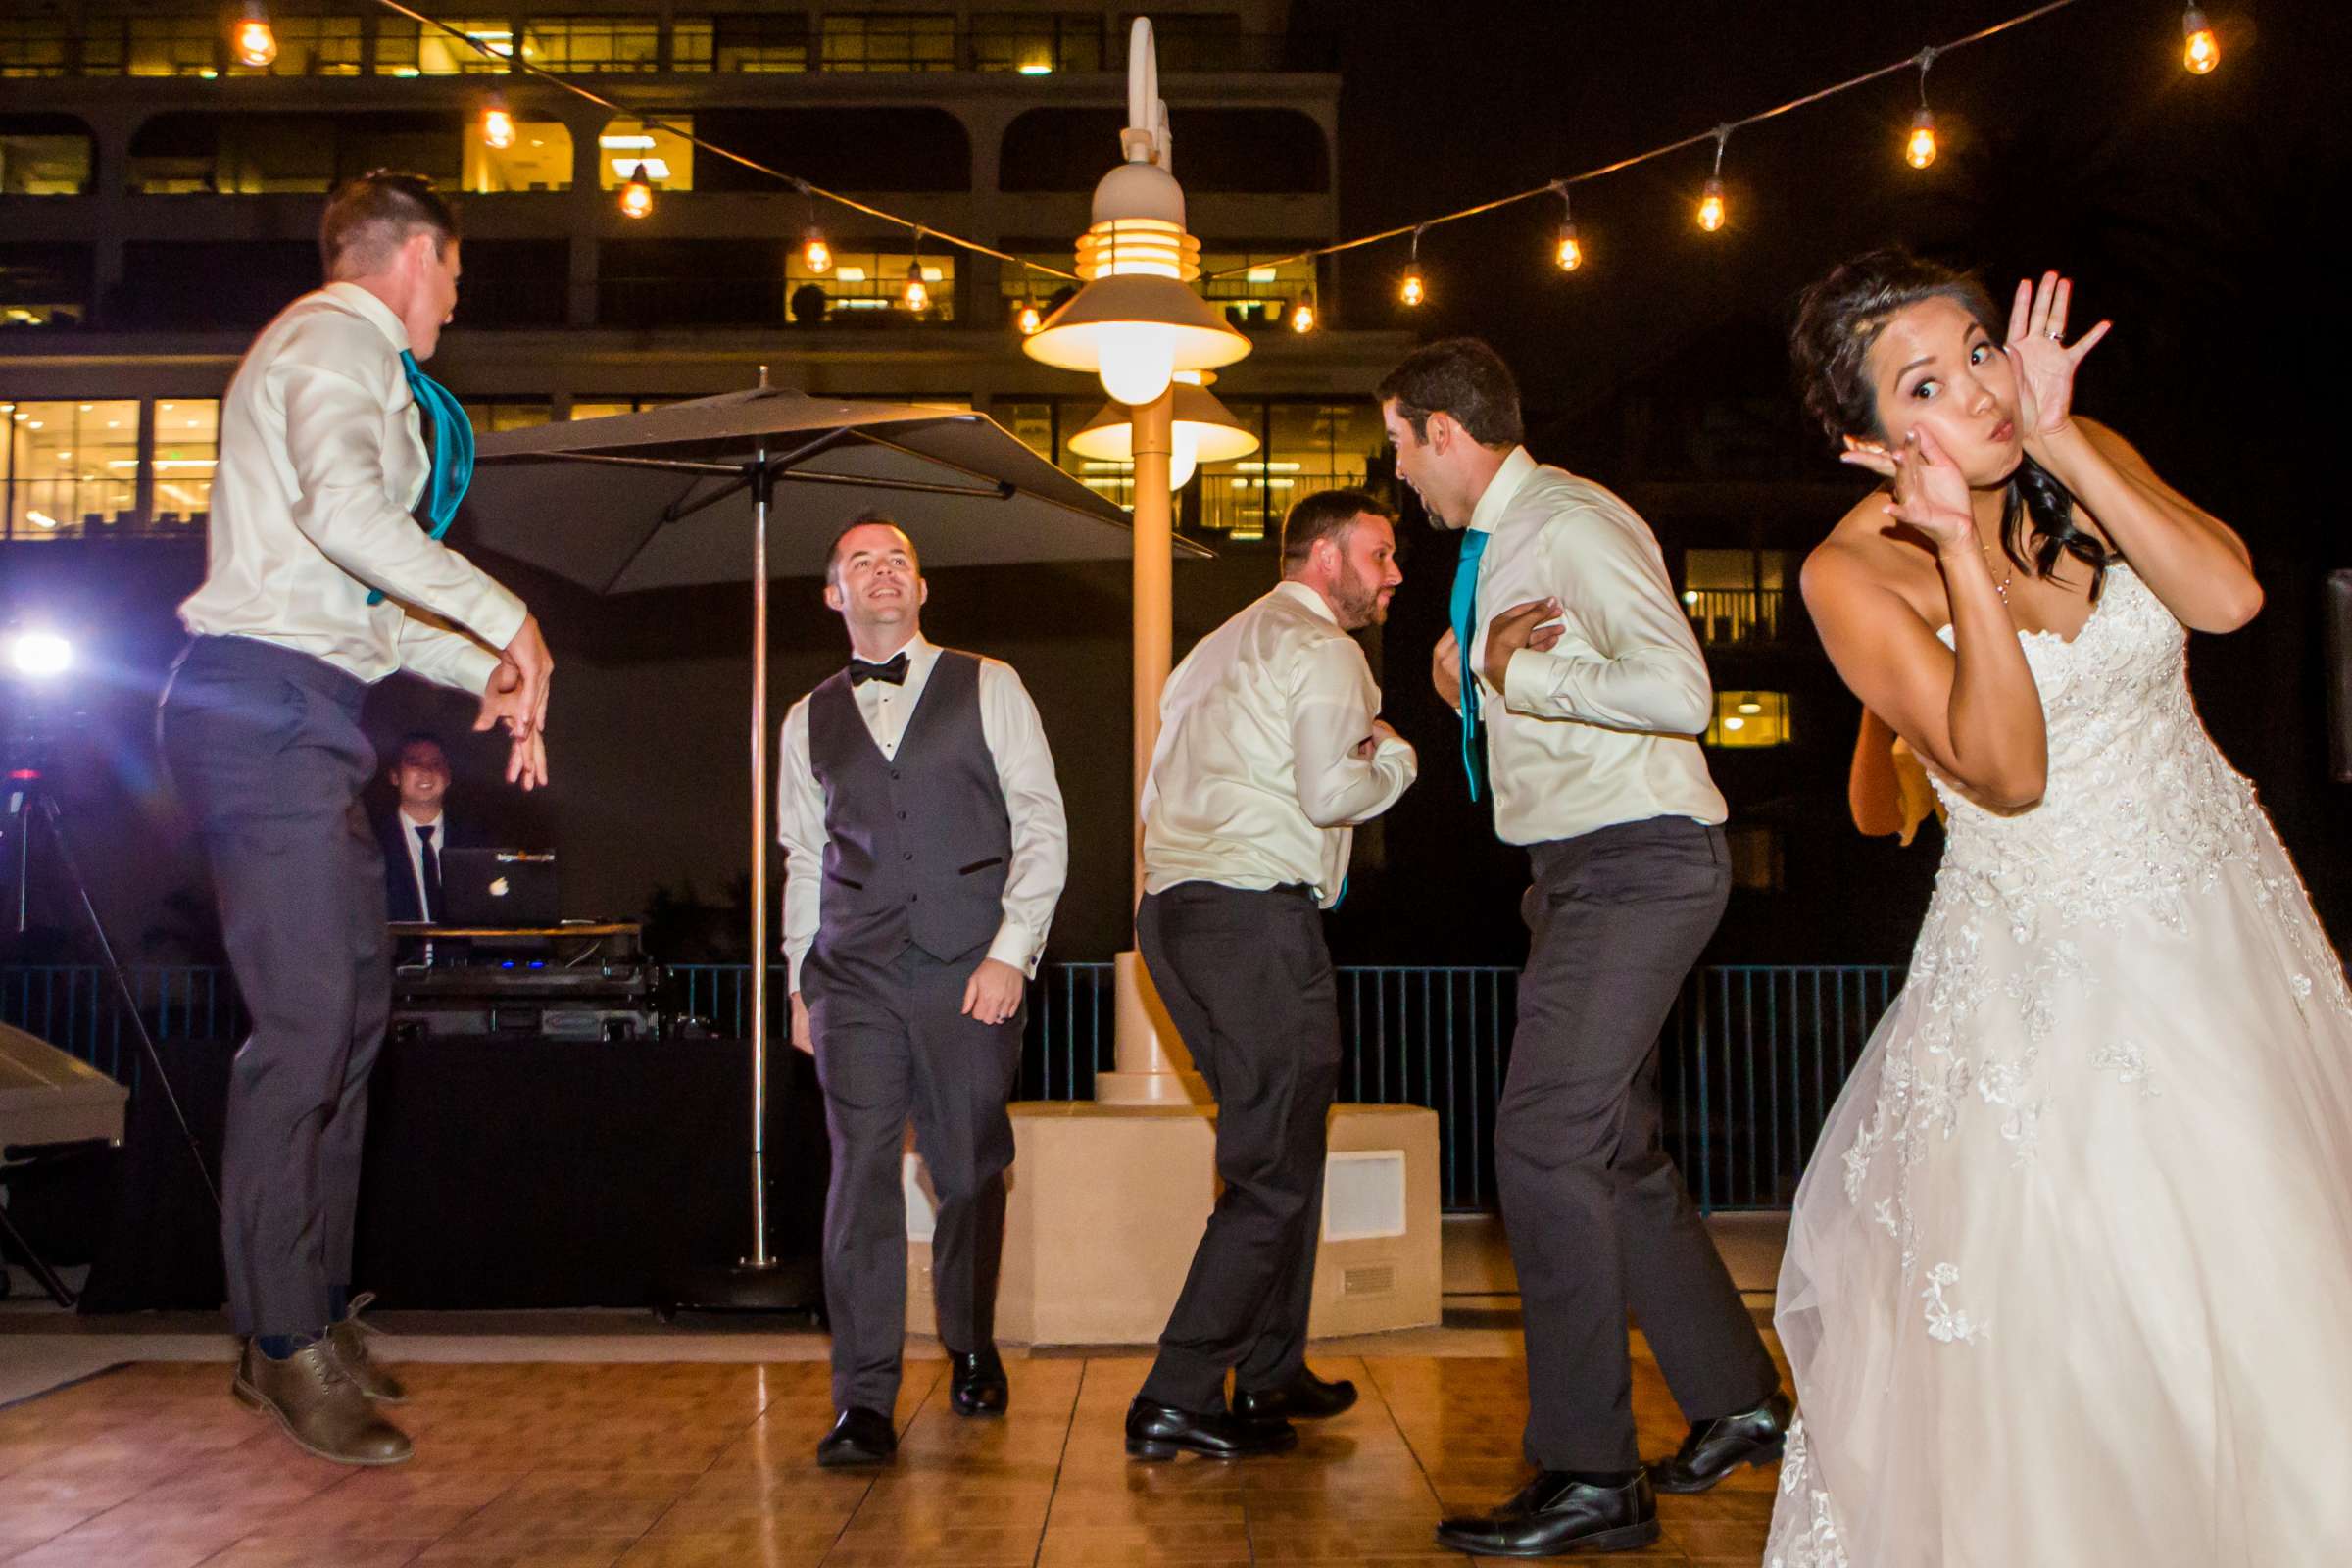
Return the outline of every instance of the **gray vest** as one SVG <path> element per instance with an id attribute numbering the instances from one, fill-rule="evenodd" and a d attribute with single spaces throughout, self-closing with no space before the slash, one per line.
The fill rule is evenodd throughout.
<path id="1" fill-rule="evenodd" d="M 937 958 L 954 958 L 986 946 L 1000 929 L 1011 844 L 1008 811 L 980 717 L 978 656 L 943 649 L 906 726 L 895 758 L 885 759 L 858 710 L 846 670 L 818 685 L 809 699 L 809 760 L 824 797 L 828 845 L 824 853 L 819 928 L 812 953 L 887 963 L 911 944 Z"/>

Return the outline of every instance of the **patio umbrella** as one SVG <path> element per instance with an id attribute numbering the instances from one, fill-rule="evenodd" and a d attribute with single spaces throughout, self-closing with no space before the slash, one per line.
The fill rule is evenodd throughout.
<path id="1" fill-rule="evenodd" d="M 480 438 L 466 511 L 471 538 L 485 547 L 606 594 L 749 579 L 754 599 L 751 738 L 753 1251 L 730 1286 L 700 1305 L 812 1306 L 808 1275 L 779 1269 L 768 1250 L 765 1183 L 767 984 L 767 583 L 772 576 L 820 576 L 834 536 L 860 513 L 883 508 L 919 542 L 924 567 L 1127 559 L 1130 548 L 1126 512 L 1036 454 L 986 416 L 906 405 L 838 401 L 764 386 L 760 387 L 628 415 L 497 433 Z M 1208 554 L 1179 540 L 1182 553 Z"/>

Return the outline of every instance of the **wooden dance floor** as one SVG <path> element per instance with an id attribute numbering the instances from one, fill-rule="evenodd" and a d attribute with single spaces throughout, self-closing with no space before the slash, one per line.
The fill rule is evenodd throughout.
<path id="1" fill-rule="evenodd" d="M 1414 1565 L 1466 1560 L 1434 1549 L 1430 1531 L 1443 1512 L 1494 1503 L 1521 1480 L 1522 1365 L 1517 1359 L 1365 1355 L 1315 1357 L 1319 1372 L 1355 1379 L 1363 1397 L 1346 1417 L 1303 1426 L 1295 1454 L 1237 1463 L 1130 1464 L 1121 1450 L 1121 1419 L 1148 1364 L 1135 1355 L 1010 1358 L 1014 1406 L 1005 1421 L 965 1422 L 948 1411 L 942 1361 L 911 1360 L 898 1413 L 904 1444 L 896 1466 L 871 1473 L 819 1472 L 811 1448 L 831 1420 L 824 1364 L 406 1364 L 414 1399 L 396 1414 L 416 1439 L 416 1459 L 389 1470 L 355 1471 L 309 1459 L 228 1398 L 224 1364 L 133 1363 L 0 1410 L 0 1562 L 11 1568 L 278 1568 L 463 1564 L 482 1568 L 855 1568 L 1302 1563 Z M 1665 1540 L 1654 1549 L 1610 1560 L 1730 1565 L 1757 1563 L 1772 1501 L 1772 1473 L 1746 1470 L 1707 1496 L 1661 1498 Z M 1645 1454 L 1672 1449 L 1683 1428 L 1656 1369 L 1637 1344 L 1637 1398 Z M 398 1366 L 398 1339 L 377 1342 Z"/>

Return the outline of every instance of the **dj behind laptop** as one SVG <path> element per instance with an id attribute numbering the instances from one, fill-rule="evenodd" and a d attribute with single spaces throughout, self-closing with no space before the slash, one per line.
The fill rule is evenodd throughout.
<path id="1" fill-rule="evenodd" d="M 438 853 L 425 895 L 417 901 L 438 918 L 392 921 L 396 959 L 392 1031 L 395 1037 L 532 1037 L 585 1041 L 623 1041 L 655 1038 L 664 1034 L 658 967 L 645 960 L 638 924 L 562 919 L 557 857 L 552 853 L 452 846 Z"/>

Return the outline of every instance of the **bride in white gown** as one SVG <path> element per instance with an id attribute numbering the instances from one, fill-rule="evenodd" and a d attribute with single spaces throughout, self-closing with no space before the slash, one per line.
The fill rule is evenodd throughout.
<path id="1" fill-rule="evenodd" d="M 1840 675 L 1924 759 L 1950 812 L 1945 855 L 1906 984 L 1837 1102 L 1797 1197 L 1776 1317 L 1799 1396 L 1766 1554 L 1769 1568 L 2120 1568 L 2352 1563 L 2352 997 L 2300 882 L 2252 792 L 2204 733 L 2185 685 L 2184 629 L 2230 631 L 2261 603 L 2238 536 L 2170 488 L 2114 433 L 2069 416 L 2074 369 L 2106 325 L 2066 346 L 2067 283 L 2021 285 L 2003 344 L 1987 298 L 1968 279 L 1895 251 L 1843 266 L 1808 292 L 1793 340 L 1812 409 L 1887 486 L 1856 508 L 1806 564 L 1805 597 Z"/>

